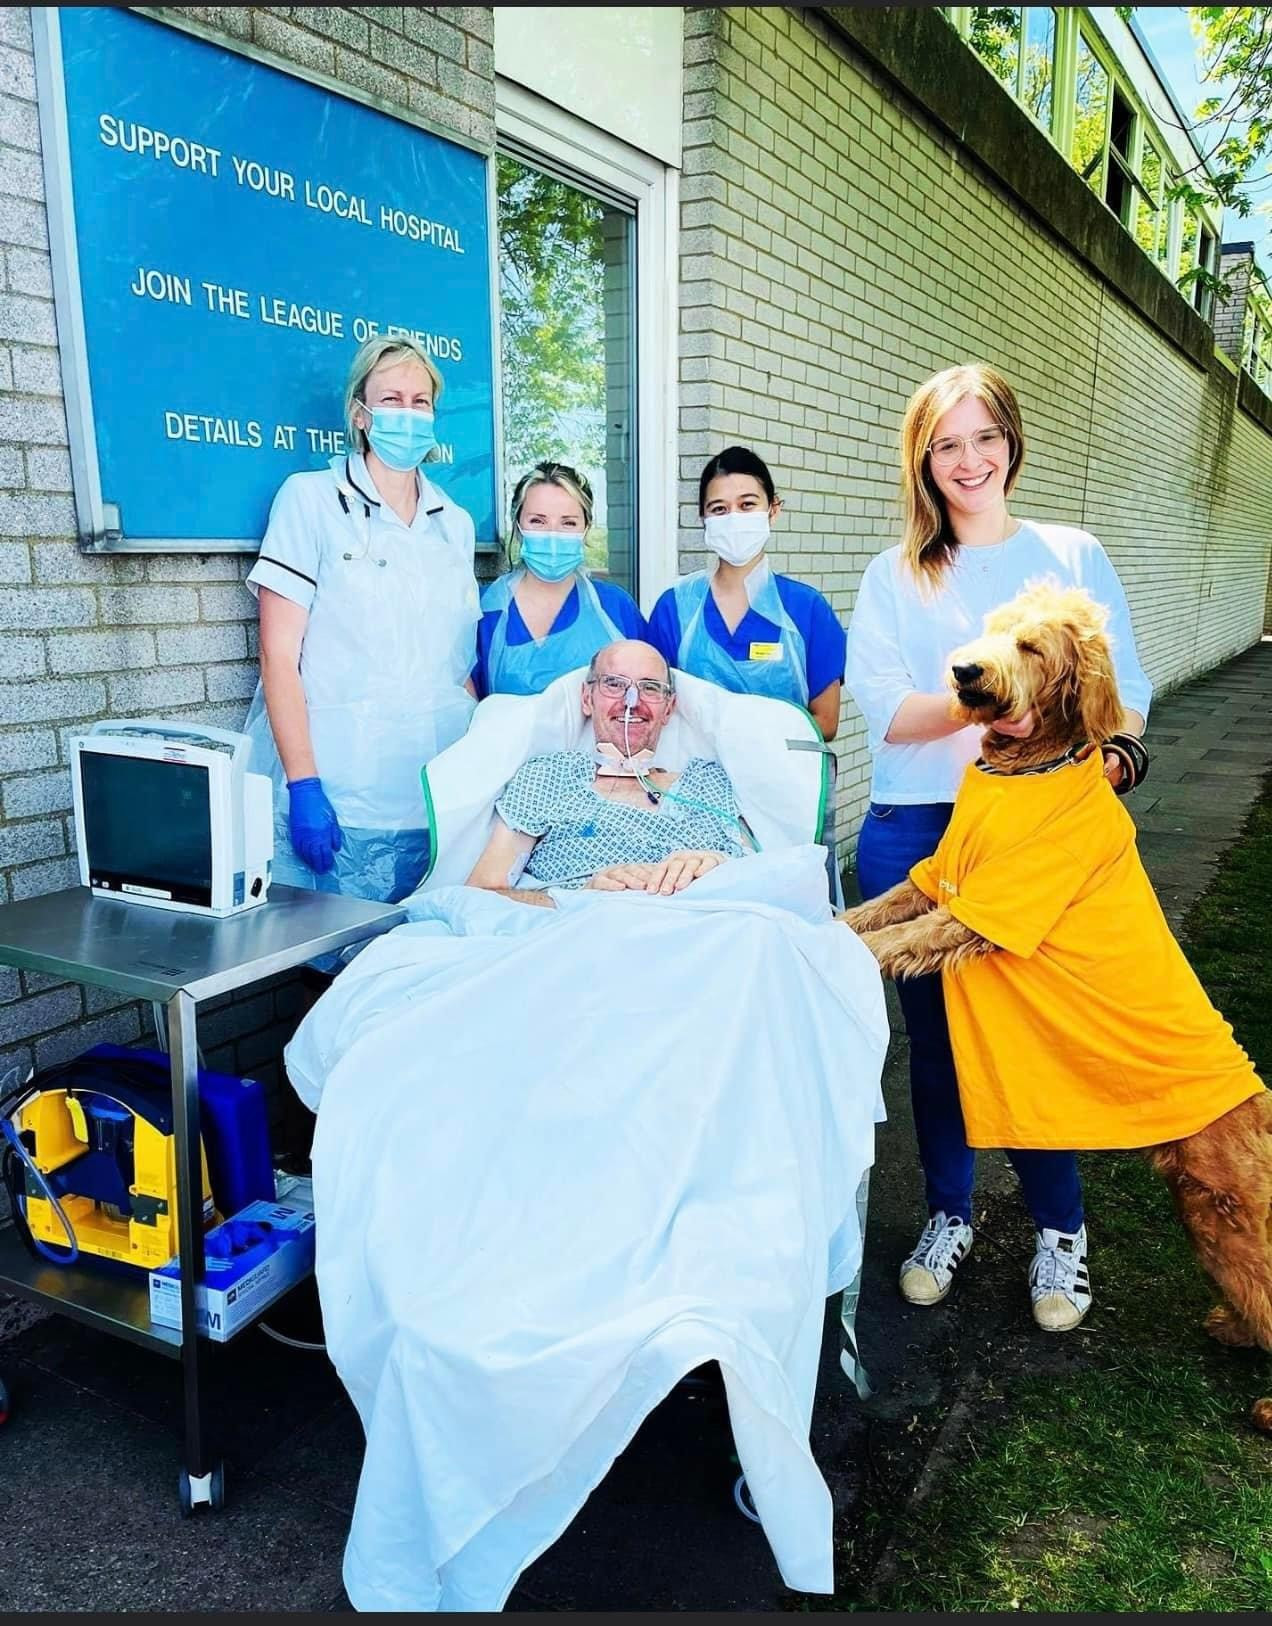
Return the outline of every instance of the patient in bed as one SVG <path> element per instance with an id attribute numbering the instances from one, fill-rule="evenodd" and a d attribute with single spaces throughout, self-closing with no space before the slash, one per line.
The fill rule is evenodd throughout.
<path id="1" fill-rule="evenodd" d="M 718 762 L 693 757 L 678 775 L 658 766 L 658 742 L 676 704 L 674 680 L 663 656 L 647 642 L 623 640 L 606 645 L 594 657 L 581 689 L 582 714 L 592 722 L 593 748 L 534 756 L 519 769 L 500 796 L 489 841 L 467 883 L 525 902 L 553 906 L 547 891 L 516 889 L 523 875 L 538 886 L 673 894 L 749 847 L 730 779 Z"/>

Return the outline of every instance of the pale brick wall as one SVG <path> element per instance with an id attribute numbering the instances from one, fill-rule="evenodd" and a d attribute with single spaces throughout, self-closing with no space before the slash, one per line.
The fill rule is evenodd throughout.
<path id="1" fill-rule="evenodd" d="M 1176 683 L 1238 651 L 1260 635 L 1272 537 L 1272 437 L 1233 407 L 1233 383 L 1202 373 L 863 60 L 810 8 L 690 8 L 686 15 L 685 143 L 680 246 L 680 484 L 682 569 L 700 566 L 696 479 L 705 457 L 734 440 L 753 445 L 770 463 L 787 505 L 772 549 L 776 565 L 821 586 L 846 624 L 864 564 L 899 537 L 895 446 L 905 399 L 926 375 L 956 361 L 983 359 L 1001 368 L 1020 392 L 1030 447 L 1014 506 L 1019 513 L 1088 526 L 1105 542 L 1126 584 L 1146 665 L 1158 687 Z M 838 781 L 848 828 L 860 821 L 870 774 L 863 727 L 852 701 L 845 698 Z"/>
<path id="2" fill-rule="evenodd" d="M 0 10 L 0 501 L 0 901 L 38 895 L 76 881 L 66 739 L 100 717 L 166 713 L 236 728 L 256 682 L 255 602 L 242 584 L 252 559 L 235 555 L 101 557 L 82 554 L 76 544 L 66 426 L 53 306 L 29 9 L 3 6 Z M 494 144 L 493 18 L 490 7 L 182 7 L 170 13 L 342 82 L 472 142 Z M 12 1066 L 48 1065 L 94 1042 L 149 1038 L 149 1015 L 134 1003 L 0 968 L 0 1078 Z M 297 993 L 290 981 L 278 980 L 232 1008 L 209 1012 L 200 1035 L 211 1064 L 271 1077 L 281 1035 L 294 1020 Z"/>

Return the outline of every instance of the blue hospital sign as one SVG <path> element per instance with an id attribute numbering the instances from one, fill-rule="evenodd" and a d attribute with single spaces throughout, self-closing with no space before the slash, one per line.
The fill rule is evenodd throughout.
<path id="1" fill-rule="evenodd" d="M 293 471 L 318 468 L 344 448 L 341 392 L 357 344 L 370 334 L 412 333 L 438 363 L 445 385 L 436 420 L 443 458 L 426 471 L 475 520 L 478 542 L 495 542 L 492 329 L 487 162 L 481 155 L 365 106 L 121 8 L 46 8 L 44 68 L 65 101 L 51 177 L 60 206 L 59 315 L 68 380 L 81 533 L 122 532 L 123 546 L 257 547 L 278 485 Z M 66 354 L 68 332 L 81 342 L 74 359 Z"/>

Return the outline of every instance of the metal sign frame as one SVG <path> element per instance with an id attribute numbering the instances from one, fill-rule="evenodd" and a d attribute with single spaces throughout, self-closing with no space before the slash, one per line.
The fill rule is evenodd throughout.
<path id="1" fill-rule="evenodd" d="M 103 495 L 89 361 L 72 178 L 70 138 L 59 6 L 31 7 L 38 107 L 59 353 L 65 405 L 79 546 L 89 553 L 257 553 L 262 537 L 129 537 L 123 532 L 119 507 Z M 479 553 L 497 548 L 500 529 L 498 470 L 502 453 L 501 399 L 497 381 L 500 352 L 498 289 L 498 253 L 492 147 L 446 129 L 319 72 L 313 72 L 248 43 L 220 35 L 195 22 L 173 17 L 164 9 L 140 5 L 130 9 L 149 20 L 377 112 L 476 153 L 486 159 L 489 277 L 493 296 L 489 309 L 495 467 L 490 474 L 495 495 L 495 541 L 478 540 Z"/>

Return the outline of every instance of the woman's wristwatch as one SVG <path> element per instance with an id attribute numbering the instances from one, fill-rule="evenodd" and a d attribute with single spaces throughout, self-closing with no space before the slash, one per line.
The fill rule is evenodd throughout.
<path id="1" fill-rule="evenodd" d="M 1117 732 L 1105 741 L 1102 748 L 1105 752 L 1112 751 L 1119 759 L 1122 766 L 1122 775 L 1120 781 L 1114 788 L 1117 795 L 1124 796 L 1141 784 L 1147 775 L 1150 759 L 1146 748 L 1139 737 L 1127 732 Z"/>

